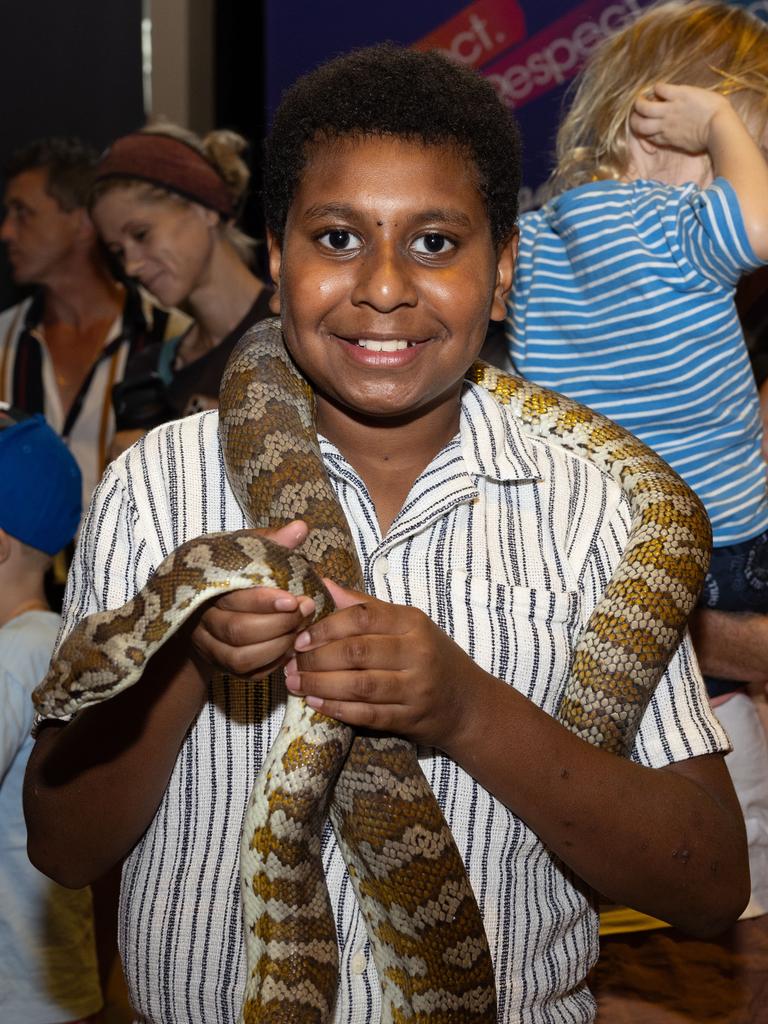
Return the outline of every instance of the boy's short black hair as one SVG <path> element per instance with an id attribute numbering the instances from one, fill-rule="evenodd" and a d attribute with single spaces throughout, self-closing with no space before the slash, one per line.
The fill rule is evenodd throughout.
<path id="1" fill-rule="evenodd" d="M 75 137 L 61 137 L 51 136 L 36 140 L 13 152 L 3 168 L 3 176 L 6 183 L 25 171 L 40 169 L 47 171 L 46 192 L 57 201 L 62 210 L 69 212 L 86 207 L 95 167 L 99 154 L 95 148 Z"/>
<path id="2" fill-rule="evenodd" d="M 477 185 L 486 205 L 494 245 L 508 241 L 516 224 L 521 171 L 521 149 L 518 129 L 510 112 L 503 106 L 490 83 L 475 72 L 436 52 L 422 52 L 382 43 L 341 56 L 304 75 L 284 94 L 266 143 L 264 180 L 266 224 L 281 241 L 288 213 L 313 142 L 352 136 L 390 136 L 411 139 L 428 144 L 454 144 L 474 162 L 478 177 Z"/>

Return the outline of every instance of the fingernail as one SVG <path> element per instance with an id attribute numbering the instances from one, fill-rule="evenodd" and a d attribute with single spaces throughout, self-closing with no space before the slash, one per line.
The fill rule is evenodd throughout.
<path id="1" fill-rule="evenodd" d="M 306 703 L 311 707 L 315 709 L 319 709 L 324 705 L 324 700 L 316 696 L 306 696 L 305 699 Z"/>
<path id="2" fill-rule="evenodd" d="M 296 675 L 285 675 L 285 687 L 292 693 L 299 693 L 301 688 L 300 681 L 300 676 Z"/>
<path id="3" fill-rule="evenodd" d="M 291 597 L 280 597 L 275 600 L 274 607 L 276 611 L 292 611 L 295 607 L 295 598 Z"/>
<path id="4" fill-rule="evenodd" d="M 311 634 L 307 631 L 303 631 L 295 638 L 294 647 L 299 650 L 308 647 L 311 642 Z"/>

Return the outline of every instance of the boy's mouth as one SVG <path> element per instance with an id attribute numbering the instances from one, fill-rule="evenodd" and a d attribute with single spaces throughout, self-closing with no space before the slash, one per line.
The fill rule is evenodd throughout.
<path id="1" fill-rule="evenodd" d="M 386 340 L 366 339 L 360 338 L 351 342 L 361 348 L 371 351 L 393 352 L 403 350 L 414 346 L 418 343 L 404 339 Z"/>

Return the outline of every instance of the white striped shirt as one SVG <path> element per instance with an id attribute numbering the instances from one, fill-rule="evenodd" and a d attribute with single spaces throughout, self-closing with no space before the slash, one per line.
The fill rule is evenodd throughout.
<path id="1" fill-rule="evenodd" d="M 585 462 L 544 441 L 522 436 L 512 415 L 479 388 L 466 387 L 459 434 L 419 477 L 387 535 L 382 538 L 367 489 L 337 449 L 323 440 L 324 459 L 355 538 L 369 590 L 382 599 L 421 607 L 484 667 L 554 714 L 566 680 L 574 641 L 618 559 L 628 526 L 626 502 L 614 483 Z M 209 700 L 183 744 L 159 811 L 124 866 L 121 905 L 120 944 L 130 992 L 141 1021 L 160 1024 L 230 1024 L 236 1020 L 245 973 L 237 873 L 238 834 L 250 786 L 283 717 L 284 687 L 280 675 L 258 687 L 233 680 L 213 684 Z M 442 753 L 423 748 L 420 759 L 454 832 L 482 910 L 496 969 L 500 1022 L 592 1022 L 595 1008 L 583 978 L 597 955 L 597 917 L 587 890 L 517 817 Z M 66 604 L 66 627 L 98 608 L 119 606 L 132 596 L 166 554 L 192 535 L 242 528 L 246 522 L 226 482 L 217 435 L 217 413 L 204 413 L 157 429 L 110 467 L 95 496 L 72 568 Z M 684 643 L 646 713 L 633 757 L 653 767 L 727 748 L 727 739 L 710 712 L 689 645 Z M 341 950 L 337 1024 L 366 1024 L 380 1020 L 379 989 L 360 914 L 332 833 L 326 830 L 324 855 Z"/>
<path id="2" fill-rule="evenodd" d="M 706 190 L 690 185 L 677 188 L 644 180 L 627 183 L 605 180 L 573 188 L 521 219 L 521 241 L 507 323 L 513 363 L 520 374 L 579 400 L 619 422 L 660 453 L 703 499 L 712 523 L 717 546 L 749 540 L 768 528 L 768 484 L 761 448 L 761 425 L 757 391 L 734 302 L 734 289 L 742 273 L 760 265 L 748 241 L 736 195 L 728 182 L 719 178 Z"/>

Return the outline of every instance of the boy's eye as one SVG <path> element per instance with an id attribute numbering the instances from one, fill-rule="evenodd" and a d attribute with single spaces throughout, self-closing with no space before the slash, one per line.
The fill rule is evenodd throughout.
<path id="1" fill-rule="evenodd" d="M 360 248 L 362 243 L 360 239 L 350 231 L 343 229 L 332 229 L 319 236 L 318 241 L 324 246 L 333 250 L 349 252 Z"/>
<path id="2" fill-rule="evenodd" d="M 413 244 L 413 249 L 420 254 L 436 255 L 445 253 L 451 249 L 455 248 L 455 244 L 445 236 L 437 232 L 428 232 L 418 237 Z"/>
<path id="3" fill-rule="evenodd" d="M 139 242 L 145 241 L 149 233 L 148 229 L 142 228 L 141 229 L 137 229 L 132 233 L 132 237 L 134 241 Z"/>

